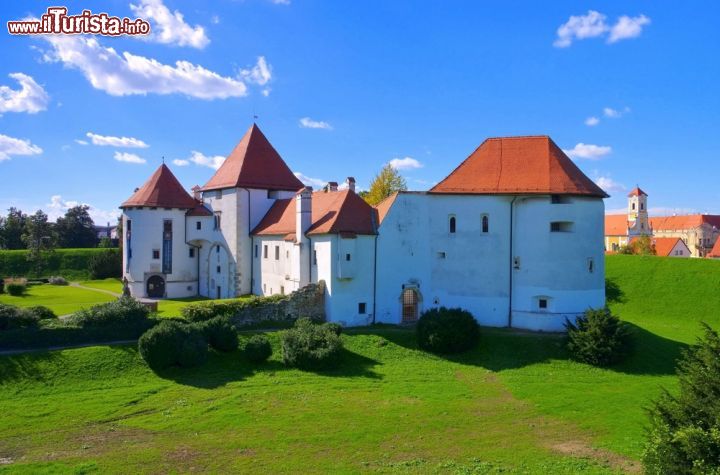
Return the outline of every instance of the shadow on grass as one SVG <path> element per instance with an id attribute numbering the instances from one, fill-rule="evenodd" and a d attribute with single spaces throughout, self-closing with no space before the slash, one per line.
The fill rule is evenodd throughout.
<path id="1" fill-rule="evenodd" d="M 622 303 L 626 302 L 625 293 L 615 281 L 609 278 L 605 278 L 605 285 L 606 301 L 609 303 Z"/>

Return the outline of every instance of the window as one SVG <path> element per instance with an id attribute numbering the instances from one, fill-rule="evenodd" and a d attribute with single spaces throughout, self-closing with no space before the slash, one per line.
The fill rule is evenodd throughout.
<path id="1" fill-rule="evenodd" d="M 191 247 L 189 249 L 189 258 L 194 258 L 195 256 L 195 248 Z"/>
<path id="2" fill-rule="evenodd" d="M 202 225 L 201 221 L 197 221 L 196 224 L 196 230 L 201 230 L 202 226 Z"/>
<path id="3" fill-rule="evenodd" d="M 347 253 L 345 257 L 346 261 L 349 261 L 347 262 L 351 261 L 351 254 Z"/>
<path id="4" fill-rule="evenodd" d="M 219 200 L 220 199 L 222 199 L 222 190 L 217 190 L 215 194 L 215 198 Z"/>
<path id="5" fill-rule="evenodd" d="M 571 203 L 571 199 L 569 197 L 562 195 L 551 195 L 551 203 L 554 204 L 567 204 Z"/>
<path id="6" fill-rule="evenodd" d="M 221 267 L 222 266 L 218 265 L 216 267 L 216 273 L 220 274 L 221 272 Z"/>
<path id="7" fill-rule="evenodd" d="M 286 250 L 286 258 L 289 258 L 289 250 Z"/>
<path id="8" fill-rule="evenodd" d="M 152 252 L 152 259 L 156 260 L 160 259 L 160 250 L 158 249 L 153 249 Z"/>
<path id="9" fill-rule="evenodd" d="M 456 231 L 456 217 L 454 216 L 450 216 L 449 221 L 449 232 L 451 233 L 455 233 Z"/>
<path id="10" fill-rule="evenodd" d="M 445 259 L 446 257 L 446 253 L 444 251 L 441 251 L 437 252 L 437 257 L 440 259 Z"/>
<path id="11" fill-rule="evenodd" d="M 553 232 L 572 232 L 573 224 L 572 222 L 565 222 L 561 221 L 559 222 L 551 222 L 550 225 L 550 231 Z"/>
<path id="12" fill-rule="evenodd" d="M 263 293 L 267 292 L 266 291 L 266 284 L 263 284 Z"/>
<path id="13" fill-rule="evenodd" d="M 263 248 L 263 256 L 266 260 L 268 257 L 268 245 L 264 245 Z"/>
<path id="14" fill-rule="evenodd" d="M 214 230 L 219 230 L 221 226 L 221 217 L 219 213 L 215 213 L 214 218 Z"/>
<path id="15" fill-rule="evenodd" d="M 254 257 L 257 258 L 258 256 L 258 252 L 259 246 L 256 244 L 255 243 L 254 250 Z"/>
<path id="16" fill-rule="evenodd" d="M 358 313 L 362 315 L 365 314 L 366 314 L 366 303 L 364 302 L 362 302 L 358 304 Z"/>
<path id="17" fill-rule="evenodd" d="M 515 256 L 513 260 L 513 266 L 516 270 L 520 269 L 520 258 L 519 256 Z"/>
<path id="18" fill-rule="evenodd" d="M 279 260 L 280 258 L 280 247 L 276 245 L 275 248 L 275 260 Z"/>
<path id="19" fill-rule="evenodd" d="M 282 286 L 281 285 L 280 290 L 281 295 L 285 295 L 284 286 Z"/>
<path id="20" fill-rule="evenodd" d="M 489 219 L 488 215 L 483 215 L 482 218 L 481 222 L 482 226 L 482 233 L 488 233 L 489 231 Z"/>
<path id="21" fill-rule="evenodd" d="M 545 298 L 542 298 L 538 299 L 538 308 L 541 309 L 547 309 L 548 307 L 548 300 Z"/>
<path id="22" fill-rule="evenodd" d="M 632 210 L 635 210 L 636 208 L 636 204 L 634 203 L 633 202 L 631 206 Z"/>
<path id="23" fill-rule="evenodd" d="M 640 203 L 640 210 L 643 210 L 644 208 L 644 204 L 642 203 Z"/>
<path id="24" fill-rule="evenodd" d="M 220 252 L 220 246 L 216 246 L 216 254 L 219 254 Z"/>
<path id="25" fill-rule="evenodd" d="M 317 265 L 317 251 L 315 250 L 313 250 L 313 265 Z"/>
<path id="26" fill-rule="evenodd" d="M 128 219 L 126 222 L 127 227 L 127 231 L 130 232 L 132 231 L 132 220 Z"/>
<path id="27" fill-rule="evenodd" d="M 593 273 L 594 271 L 594 259 L 592 258 L 588 258 L 587 262 L 588 266 L 588 271 L 589 273 Z"/>

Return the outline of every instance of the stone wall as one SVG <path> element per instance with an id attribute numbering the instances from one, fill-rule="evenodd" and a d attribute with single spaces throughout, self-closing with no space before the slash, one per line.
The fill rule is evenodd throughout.
<path id="1" fill-rule="evenodd" d="M 321 280 L 316 284 L 310 284 L 288 295 L 287 298 L 240 310 L 235 316 L 231 317 L 231 321 L 236 327 L 265 321 L 285 321 L 305 317 L 311 318 L 315 321 L 325 321 L 325 282 Z"/>

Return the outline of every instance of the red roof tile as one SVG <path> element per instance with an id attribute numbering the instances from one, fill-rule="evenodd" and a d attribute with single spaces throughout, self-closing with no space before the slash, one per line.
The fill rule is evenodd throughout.
<path id="1" fill-rule="evenodd" d="M 661 256 L 669 256 L 676 245 L 682 239 L 669 237 L 665 238 L 658 237 L 653 239 L 653 244 L 655 248 L 656 255 Z M 684 247 L 689 251 L 686 246 Z"/>
<path id="2" fill-rule="evenodd" d="M 703 224 L 707 224 L 720 228 L 720 215 L 713 215 L 695 214 L 693 215 L 665 216 L 666 217 L 653 217 L 649 218 L 650 224 L 654 231 L 663 230 L 683 230 L 697 228 Z"/>
<path id="3" fill-rule="evenodd" d="M 643 190 L 638 187 L 635 187 L 628 195 L 628 197 L 635 196 L 639 196 L 641 195 L 648 196 Z"/>
<path id="4" fill-rule="evenodd" d="M 605 228 L 604 235 L 609 236 L 624 236 L 628 234 L 628 224 L 627 215 L 621 214 L 623 215 L 605 215 Z"/>
<path id="5" fill-rule="evenodd" d="M 212 216 L 213 214 L 202 202 L 196 201 L 195 207 L 187 211 L 186 216 Z"/>
<path id="6" fill-rule="evenodd" d="M 592 196 L 605 198 L 609 196 L 581 171 L 548 136 L 536 136 L 532 137 L 516 137 L 490 138 L 485 141 L 447 177 L 431 189 L 430 193 L 503 194 L 562 194 Z"/>
<path id="7" fill-rule="evenodd" d="M 399 193 L 395 192 L 376 205 L 375 207 L 378 217 L 378 226 L 382 223 Z"/>
<path id="8" fill-rule="evenodd" d="M 144 184 L 127 200 L 119 207 L 142 206 L 174 208 L 193 208 L 196 202 L 185 190 L 167 166 L 163 163 Z"/>
<path id="9" fill-rule="evenodd" d="M 204 185 L 203 190 L 211 190 L 227 188 L 243 187 L 261 189 L 295 191 L 303 188 L 303 184 L 292 172 L 258 127 L 254 123 L 210 180 Z"/>
<path id="10" fill-rule="evenodd" d="M 375 234 L 374 219 L 374 209 L 355 193 L 349 190 L 344 190 L 335 192 L 314 192 L 312 196 L 311 225 L 307 232 L 308 235 L 345 233 L 352 233 L 364 235 Z M 295 232 L 296 222 L 296 211 L 295 198 L 277 200 L 252 233 L 256 235 L 285 235 Z"/>
<path id="11" fill-rule="evenodd" d="M 716 258 L 720 258 L 720 238 L 718 238 L 715 243 L 711 251 L 709 252 L 707 256 L 710 257 Z"/>

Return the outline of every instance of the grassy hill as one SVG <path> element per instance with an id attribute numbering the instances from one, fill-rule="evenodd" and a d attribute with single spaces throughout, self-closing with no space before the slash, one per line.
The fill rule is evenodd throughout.
<path id="1" fill-rule="evenodd" d="M 255 368 L 244 363 L 239 354 L 213 355 L 205 366 L 191 370 L 173 370 L 157 375 L 145 368 L 134 347 L 101 347 L 0 358 L 0 461 L 0 472 L 158 472 L 215 471 L 400 472 L 493 473 L 499 471 L 530 473 L 607 473 L 637 469 L 643 441 L 644 408 L 662 386 L 674 387 L 674 361 L 680 350 L 695 339 L 701 319 L 720 327 L 720 262 L 612 255 L 606 262 L 613 309 L 633 325 L 639 347 L 629 361 L 616 368 L 603 370 L 568 361 L 559 337 L 485 328 L 479 349 L 454 358 L 435 357 L 416 350 L 412 331 L 393 328 L 356 329 L 343 336 L 347 350 L 339 370 L 317 373 L 286 369 L 279 361 L 278 335 L 271 335 L 276 353 L 267 364 Z"/>

